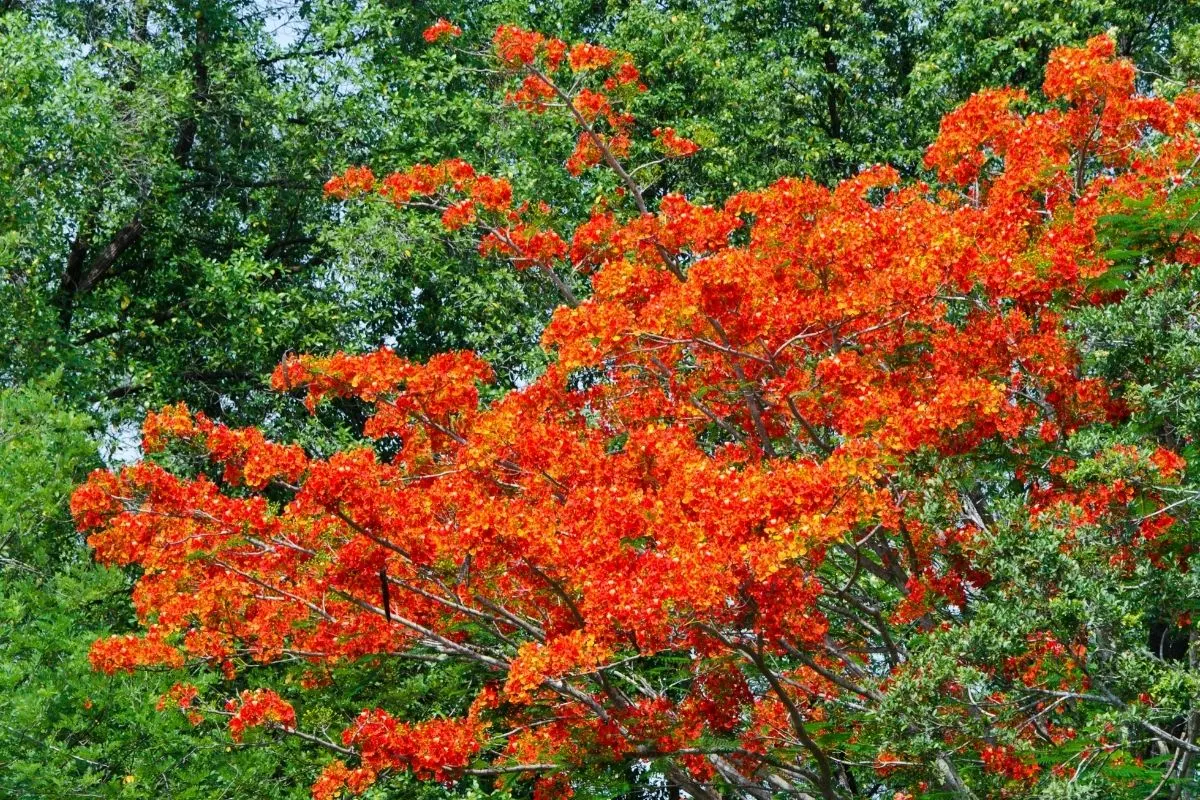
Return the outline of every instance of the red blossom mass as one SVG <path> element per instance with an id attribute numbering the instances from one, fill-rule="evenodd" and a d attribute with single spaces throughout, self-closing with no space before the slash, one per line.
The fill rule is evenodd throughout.
<path id="1" fill-rule="evenodd" d="M 693 141 L 678 135 L 673 128 L 659 128 L 654 130 L 653 134 L 666 154 L 671 157 L 681 158 L 693 155 L 699 151 L 700 147 Z"/>
<path id="2" fill-rule="evenodd" d="M 447 39 L 461 36 L 462 32 L 461 28 L 451 23 L 447 20 L 443 18 L 439 18 L 436 22 L 425 29 L 422 34 L 425 41 L 432 44 Z"/>
<path id="3" fill-rule="evenodd" d="M 286 729 L 295 728 L 296 718 L 294 708 L 270 689 L 245 690 L 237 699 L 231 699 L 227 704 L 226 710 L 233 713 L 229 723 L 230 734 L 235 741 L 241 741 L 245 728 L 274 724 Z"/>
<path id="4" fill-rule="evenodd" d="M 447 353 L 420 365 L 391 352 L 288 357 L 271 378 L 275 389 L 304 391 L 310 408 L 334 396 L 367 404 L 367 437 L 399 437 L 400 451 L 385 460 L 368 444 L 321 458 L 174 406 L 146 418 L 145 449 L 184 445 L 207 455 L 222 477 L 184 478 L 150 462 L 94 475 L 74 495 L 71 509 L 100 561 L 143 567 L 134 598 L 146 634 L 97 642 L 91 661 L 104 672 L 144 665 L 269 661 L 290 654 L 322 665 L 416 650 L 474 663 L 494 683 L 464 717 L 403 723 L 381 708 L 363 712 L 341 739 L 354 768 L 338 760 L 316 780 L 314 798 L 360 792 L 388 770 L 453 781 L 469 768 L 538 773 L 537 796 L 569 796 L 571 770 L 581 764 L 660 758 L 670 779 L 697 797 L 717 797 L 720 782 L 779 780 L 826 798 L 840 796 L 829 750 L 857 729 L 834 712 L 840 698 L 876 706 L 907 669 L 887 630 L 952 628 L 993 578 L 974 561 L 987 524 L 974 513 L 940 529 L 923 521 L 912 489 L 927 459 L 1002 459 L 1031 497 L 1028 525 L 1129 526 L 1135 502 L 1155 506 L 1185 462 L 1172 451 L 1111 453 L 1146 479 L 1073 485 L 1050 456 L 1055 438 L 1129 413 L 1104 382 L 1081 374 L 1079 353 L 1063 322 L 1063 305 L 1093 302 L 1091 283 L 1111 267 L 1097 247 L 1097 220 L 1133 197 L 1158 202 L 1200 149 L 1194 126 L 1200 106 L 1190 94 L 1173 103 L 1135 94 L 1132 69 L 1104 37 L 1052 55 L 1045 83 L 1052 109 L 1025 113 L 1026 98 L 1007 90 L 982 92 L 946 118 L 926 163 L 960 192 L 900 181 L 894 169 L 874 167 L 830 189 L 791 177 L 709 207 L 670 193 L 645 210 L 606 205 L 565 238 L 513 199 L 512 185 L 457 161 L 418 166 L 376 182 L 366 169 L 349 170 L 326 187 L 337 199 L 374 191 L 398 205 L 437 199 L 447 229 L 481 226 L 481 250 L 548 273 L 565 266 L 591 271 L 591 297 L 557 309 L 541 341 L 558 358 L 539 379 L 481 408 L 479 388 L 493 373 L 472 353 Z M 502 25 L 494 37 L 495 58 L 521 85 L 510 101 L 530 111 L 558 103 L 581 131 L 573 165 L 620 164 L 635 122 L 614 110 L 614 93 L 640 79 L 626 55 Z M 1020 689 L 1083 690 L 1088 643 L 1036 636 L 996 679 Z M 977 754 L 985 771 L 1022 783 L 1038 778 L 1038 729 L 1012 726 L 1012 745 L 949 737 L 948 747 Z M 872 657 L 832 633 L 833 600 L 857 579 L 881 586 L 880 605 L 837 627 L 875 645 Z M 293 707 L 265 689 L 231 702 L 233 735 L 252 725 L 297 726 Z M 1162 515 L 1112 551 L 1114 559 L 1172 558 L 1172 518 Z M 684 691 L 675 694 L 638 676 L 638 664 L 662 656 L 682 665 Z M 563 68 L 614 83 L 566 97 L 547 74 Z M 669 156 L 688 156 L 697 147 L 665 127 L 655 134 Z M 903 754 L 880 752 L 880 775 L 909 768 Z M 828 561 L 851 554 L 854 574 L 830 573 Z"/>

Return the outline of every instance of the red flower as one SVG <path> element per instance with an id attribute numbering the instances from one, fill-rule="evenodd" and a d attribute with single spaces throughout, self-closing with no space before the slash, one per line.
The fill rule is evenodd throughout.
<path id="1" fill-rule="evenodd" d="M 435 43 L 445 39 L 461 36 L 462 32 L 461 28 L 451 23 L 443 18 L 439 18 L 436 22 L 425 29 L 422 35 L 424 39 L 427 43 Z"/>
<path id="2" fill-rule="evenodd" d="M 699 145 L 692 141 L 676 134 L 674 128 L 656 128 L 653 133 L 654 137 L 659 140 L 660 145 L 669 157 L 681 158 L 691 156 L 700 150 Z"/>

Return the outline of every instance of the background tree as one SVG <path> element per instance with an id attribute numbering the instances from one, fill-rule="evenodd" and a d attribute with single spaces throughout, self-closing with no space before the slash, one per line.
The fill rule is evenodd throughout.
<path id="1" fill-rule="evenodd" d="M 1051 52 L 1040 111 L 1020 89 L 984 89 L 946 117 L 924 159 L 942 185 L 903 184 L 894 168 L 872 167 L 830 189 L 790 177 L 714 206 L 644 190 L 655 168 L 700 151 L 669 127 L 645 133 L 633 110 L 646 87 L 628 53 L 501 25 L 483 62 L 507 80 L 505 101 L 540 120 L 567 120 L 575 143 L 565 169 L 606 191 L 569 237 L 550 203 L 521 200 L 511 183 L 454 158 L 377 178 L 361 167 L 330 179 L 327 193 L 439 217 L 441 226 L 554 288 L 562 299 L 541 339 L 556 360 L 532 385 L 481 405 L 479 387 L 495 377 L 475 354 L 451 351 L 417 364 L 386 348 L 366 355 L 289 356 L 273 374 L 277 390 L 305 389 L 310 412 L 332 396 L 371 408 L 363 434 L 378 443 L 320 457 L 175 405 L 147 417 L 143 442 L 162 459 L 92 476 L 74 495 L 71 509 L 103 561 L 145 567 L 135 593 L 144 634 L 97 641 L 88 657 L 103 672 L 207 662 L 233 678 L 238 667 L 299 657 L 315 665 L 403 657 L 468 664 L 476 698 L 448 718 L 365 707 L 338 739 L 307 731 L 301 695 L 245 688 L 222 711 L 236 741 L 262 726 L 337 753 L 312 786 L 316 799 L 362 793 L 394 771 L 443 782 L 487 776 L 536 776 L 535 796 L 604 796 L 637 764 L 651 781 L 699 797 L 942 795 L 1140 796 L 1193 791 L 1199 752 L 1191 561 L 1197 543 L 1186 459 L 1146 434 L 1133 391 L 1082 359 L 1076 310 L 1154 296 L 1196 262 L 1200 95 L 1186 90 L 1172 100 L 1136 94 L 1134 68 L 1107 35 Z M 440 20 L 425 37 L 450 53 L 470 54 L 459 28 Z M 182 685 L 172 697 L 193 714 L 198 688 Z M 585 301 L 571 284 L 587 272 L 594 294 Z"/>

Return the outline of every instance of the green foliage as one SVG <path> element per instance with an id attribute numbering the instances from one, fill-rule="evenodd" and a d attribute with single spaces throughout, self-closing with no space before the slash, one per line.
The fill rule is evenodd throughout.
<path id="1" fill-rule="evenodd" d="M 0 567 L 38 575 L 61 564 L 79 559 L 82 554 L 63 500 L 89 469 L 99 466 L 90 419 L 56 402 L 52 392 L 57 386 L 57 379 L 53 379 L 18 390 L 0 390 L 0 506 Z"/>
<path id="2" fill-rule="evenodd" d="M 1076 316 L 1077 328 L 1092 371 L 1124 386 L 1124 399 L 1136 413 L 1133 430 L 1138 437 L 1154 436 L 1192 461 L 1200 452 L 1194 444 L 1200 435 L 1200 382 L 1200 336 L 1194 323 L 1198 311 L 1197 300 L 1200 284 L 1194 271 L 1179 264 L 1157 262 L 1128 274 L 1119 282 L 1126 295 L 1122 303 L 1083 309 Z M 1135 236 L 1148 236 L 1157 241 L 1157 233 L 1162 224 L 1147 219 L 1134 233 L 1121 236 L 1125 246 Z"/>

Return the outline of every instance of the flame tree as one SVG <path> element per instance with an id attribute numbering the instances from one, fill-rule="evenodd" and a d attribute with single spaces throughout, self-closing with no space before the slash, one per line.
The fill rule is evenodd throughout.
<path id="1" fill-rule="evenodd" d="M 145 633 L 96 642 L 91 662 L 102 671 L 207 663 L 234 677 L 244 665 L 299 658 L 321 671 L 351 660 L 406 657 L 471 664 L 479 694 L 459 717 L 408 720 L 368 707 L 336 739 L 304 727 L 303 696 L 250 688 L 213 708 L 182 682 L 165 700 L 201 718 L 224 715 L 235 739 L 260 726 L 336 753 L 312 786 L 317 799 L 357 793 L 398 770 L 441 782 L 494 777 L 514 792 L 562 798 L 632 768 L 651 786 L 697 798 L 1017 796 L 1083 779 L 1112 792 L 1180 792 L 1196 768 L 1195 677 L 1166 657 L 1138 671 L 1150 619 L 1166 620 L 1160 635 L 1192 647 L 1188 569 L 1194 548 L 1184 458 L 1171 448 L 1109 436 L 1133 411 L 1116 383 L 1088 373 L 1071 313 L 1121 301 L 1130 274 L 1196 260 L 1194 169 L 1200 161 L 1200 95 L 1184 92 L 1172 101 L 1135 92 L 1135 70 L 1106 36 L 1051 55 L 1041 110 L 1019 90 L 983 90 L 946 118 L 925 159 L 938 184 L 902 183 L 894 169 L 874 166 L 830 189 L 792 177 L 709 206 L 643 184 L 661 161 L 696 156 L 700 146 L 673 130 L 649 127 L 629 110 L 647 87 L 627 54 L 502 25 L 485 53 L 462 52 L 505 80 L 505 103 L 573 125 L 578 137 L 565 169 L 603 188 L 590 218 L 576 224 L 462 160 L 420 165 L 380 178 L 360 167 L 329 180 L 328 195 L 439 215 L 447 230 L 477 235 L 479 249 L 553 285 L 563 300 L 541 337 L 555 361 L 537 380 L 488 404 L 479 398 L 492 370 L 471 352 L 449 352 L 416 364 L 390 351 L 286 358 L 271 380 L 277 390 L 303 392 L 309 409 L 335 398 L 368 406 L 367 444 L 322 457 L 174 405 L 145 419 L 145 451 L 201 454 L 212 467 L 193 477 L 153 460 L 93 476 L 74 495 L 71 509 L 101 561 L 142 567 L 134 599 Z M 1114 258 L 1099 236 L 1131 211 L 1162 223 L 1155 260 Z M 457 48 L 462 31 L 444 20 L 425 32 L 432 45 Z"/>

